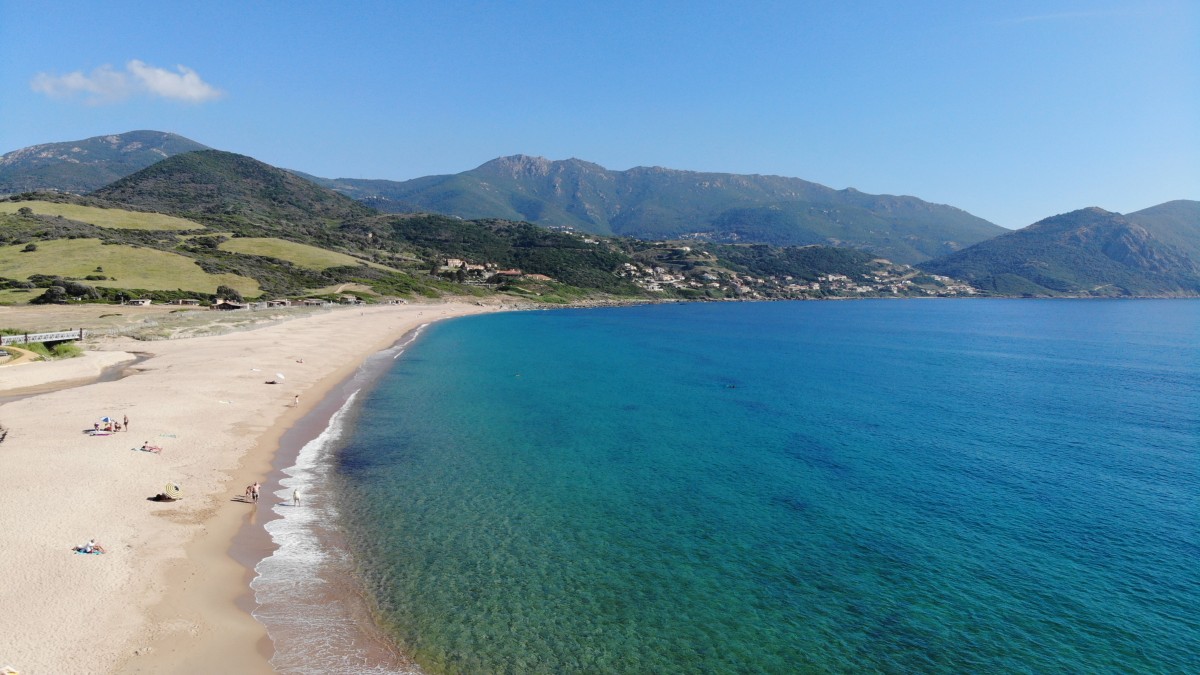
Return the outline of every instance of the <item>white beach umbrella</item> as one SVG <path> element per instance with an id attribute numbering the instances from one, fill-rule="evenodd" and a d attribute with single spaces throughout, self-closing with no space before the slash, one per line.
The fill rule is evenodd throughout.
<path id="1" fill-rule="evenodd" d="M 280 380 L 282 380 L 286 379 L 284 375 L 281 373 L 276 373 L 276 378 Z"/>

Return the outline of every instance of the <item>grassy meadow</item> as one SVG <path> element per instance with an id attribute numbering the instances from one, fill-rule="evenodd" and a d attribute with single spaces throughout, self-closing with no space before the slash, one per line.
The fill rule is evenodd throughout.
<path id="1" fill-rule="evenodd" d="M 190 258 L 150 248 L 125 245 L 105 245 L 96 239 L 61 239 L 51 241 L 37 242 L 37 251 L 23 252 L 20 245 L 0 247 L 0 268 L 8 278 L 25 279 L 34 274 L 55 275 L 79 279 L 90 285 L 101 287 L 154 290 L 183 290 L 214 294 L 218 285 L 228 285 L 245 295 L 256 296 L 261 292 L 258 282 L 250 278 L 231 274 L 210 275 L 206 273 Z M 84 280 L 87 275 L 104 275 L 106 280 Z"/>
<path id="2" fill-rule="evenodd" d="M 222 250 L 237 253 L 271 257 L 288 261 L 300 267 L 319 271 L 333 267 L 359 265 L 361 260 L 352 256 L 309 245 L 276 238 L 263 238 L 239 237 L 224 242 L 218 247 Z M 384 270 L 395 271 L 390 268 L 369 262 L 369 266 Z"/>
<path id="3" fill-rule="evenodd" d="M 106 228 L 156 230 L 188 230 L 203 229 L 204 226 L 193 221 L 157 213 L 147 213 L 41 201 L 24 201 L 20 202 L 0 202 L 0 213 L 16 213 L 20 208 L 29 207 L 35 214 L 57 216 Z"/>

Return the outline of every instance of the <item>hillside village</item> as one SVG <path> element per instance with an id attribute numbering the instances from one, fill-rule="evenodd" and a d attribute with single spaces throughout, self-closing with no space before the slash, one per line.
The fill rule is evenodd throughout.
<path id="1" fill-rule="evenodd" d="M 884 259 L 873 259 L 870 272 L 853 276 L 840 273 L 826 273 L 804 278 L 792 275 L 758 275 L 738 272 L 716 265 L 716 258 L 708 252 L 685 245 L 670 245 L 658 243 L 642 254 L 642 260 L 623 263 L 616 274 L 648 294 L 673 297 L 752 300 L 899 297 L 955 297 L 976 295 L 978 291 L 969 285 L 945 276 L 926 274 L 908 265 L 898 265 Z M 546 274 L 524 272 L 520 269 L 502 267 L 494 262 L 473 262 L 463 258 L 445 258 L 435 270 L 438 275 L 466 284 L 480 286 L 519 285 L 523 282 L 556 282 Z M 587 244 L 602 245 L 602 240 L 588 237 L 582 240 Z"/>
<path id="2" fill-rule="evenodd" d="M 745 299 L 805 299 L 927 296 L 932 297 L 972 296 L 978 292 L 971 286 L 944 276 L 924 274 L 906 265 L 895 265 L 885 260 L 877 260 L 878 270 L 852 278 L 846 274 L 830 273 L 818 275 L 812 281 L 791 275 L 763 275 L 741 274 L 723 269 L 695 269 L 688 271 L 647 263 L 624 263 L 622 275 L 644 290 L 653 293 L 677 291 L 689 292 L 717 292 L 728 298 Z"/>

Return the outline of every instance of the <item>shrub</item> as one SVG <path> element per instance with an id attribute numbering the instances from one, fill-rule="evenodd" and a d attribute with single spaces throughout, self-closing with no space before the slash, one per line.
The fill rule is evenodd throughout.
<path id="1" fill-rule="evenodd" d="M 54 358 L 72 358 L 82 356 L 83 350 L 76 344 L 72 342 L 63 342 L 55 345 L 52 352 Z"/>
<path id="2" fill-rule="evenodd" d="M 66 304 L 68 297 L 66 291 L 62 286 L 49 286 L 43 294 L 30 300 L 30 304 Z"/>
<path id="3" fill-rule="evenodd" d="M 62 281 L 63 287 L 68 296 L 88 300 L 98 299 L 100 295 L 94 287 L 74 281 Z"/>
<path id="4" fill-rule="evenodd" d="M 52 358 L 52 355 L 50 351 L 44 343 L 37 342 L 33 343 L 29 343 L 20 345 L 22 348 L 35 353 L 44 359 Z"/>
<path id="5" fill-rule="evenodd" d="M 21 252 L 35 252 L 38 248 L 35 243 L 27 243 Z"/>
<path id="6" fill-rule="evenodd" d="M 242 302 L 243 298 L 239 291 L 231 287 L 224 285 L 219 285 L 216 290 L 216 297 L 221 298 L 235 302 Z"/>

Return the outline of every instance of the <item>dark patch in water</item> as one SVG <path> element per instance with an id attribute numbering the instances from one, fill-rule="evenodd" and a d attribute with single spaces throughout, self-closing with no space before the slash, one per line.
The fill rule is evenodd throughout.
<path id="1" fill-rule="evenodd" d="M 783 506 L 794 512 L 802 512 L 806 511 L 810 508 L 811 504 L 805 500 L 797 497 L 784 495 L 786 496 L 776 496 L 772 498 L 772 502 Z"/>
<path id="2" fill-rule="evenodd" d="M 792 433 L 783 449 L 785 454 L 814 468 L 823 470 L 844 480 L 853 474 L 852 469 L 847 465 L 840 462 L 835 458 L 835 451 L 831 448 L 805 434 L 799 433 Z"/>

